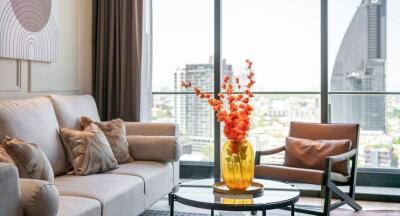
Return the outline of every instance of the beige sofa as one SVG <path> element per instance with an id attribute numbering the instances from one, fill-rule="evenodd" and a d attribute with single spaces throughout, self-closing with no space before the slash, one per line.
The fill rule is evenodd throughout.
<path id="1" fill-rule="evenodd" d="M 169 193 L 178 185 L 180 148 L 177 141 L 178 137 L 177 127 L 173 124 L 127 122 L 126 127 L 130 153 L 134 159 L 134 163 L 120 164 L 119 168 L 105 173 L 83 176 L 78 176 L 67 174 L 70 169 L 70 165 L 57 131 L 59 127 L 80 128 L 78 120 L 81 116 L 87 116 L 97 121 L 101 121 L 94 100 L 90 95 L 71 96 L 49 95 L 51 96 L 22 100 L 0 100 L 0 139 L 3 139 L 6 135 L 18 137 L 26 141 L 33 142 L 39 145 L 45 153 L 51 164 L 56 177 L 54 184 L 46 181 L 27 179 L 19 179 L 17 168 L 11 164 L 0 163 L 0 215 L 8 216 L 33 215 L 44 216 L 51 215 L 74 216 L 129 216 L 138 215 L 161 198 Z"/>

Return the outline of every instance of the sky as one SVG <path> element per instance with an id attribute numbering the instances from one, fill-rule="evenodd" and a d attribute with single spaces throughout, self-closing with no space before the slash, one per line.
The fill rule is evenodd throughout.
<path id="1" fill-rule="evenodd" d="M 251 59 L 254 63 L 257 83 L 254 90 L 263 91 L 320 91 L 320 0 L 222 0 L 222 54 L 227 63 L 233 65 L 234 74 L 242 74 L 245 64 L 245 59 Z M 207 63 L 213 54 L 213 0 L 153 0 L 153 92 L 163 89 L 173 90 L 174 78 L 174 73 L 178 67 L 183 67 L 187 64 Z M 338 48 L 349 24 L 361 0 L 331 0 L 329 4 L 329 69 L 331 73 Z M 400 44 L 396 39 L 400 38 L 400 21 L 398 17 L 400 6 L 400 0 L 388 0 L 388 40 L 387 44 L 388 50 L 387 77 L 388 91 L 400 91 L 400 73 L 396 73 L 400 68 L 400 62 L 395 59 L 400 53 Z"/>

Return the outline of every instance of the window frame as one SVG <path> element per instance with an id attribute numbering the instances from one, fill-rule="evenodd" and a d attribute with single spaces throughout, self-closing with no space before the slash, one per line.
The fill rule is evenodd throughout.
<path id="1" fill-rule="evenodd" d="M 329 91 L 328 49 L 328 0 L 320 0 L 321 25 L 320 28 L 321 46 L 320 67 L 320 85 L 321 83 L 320 91 L 257 91 L 252 93 L 258 95 L 285 95 L 289 94 L 294 95 L 320 95 L 321 123 L 330 123 L 330 109 L 329 96 L 334 95 L 400 95 L 400 92 L 394 91 L 383 92 L 369 91 Z M 221 178 L 220 167 L 221 127 L 214 115 L 214 162 L 181 161 L 181 178 L 208 178 L 212 177 L 216 179 Z M 400 169 L 390 168 L 358 168 L 358 172 L 359 178 L 356 185 L 368 186 L 387 187 L 400 187 L 400 181 L 392 181 L 392 179 L 400 178 Z M 212 93 L 216 99 L 220 91 L 222 64 L 222 0 L 214 0 L 214 90 L 208 93 Z M 152 95 L 182 95 L 195 94 L 191 92 L 172 92 L 152 91 Z"/>

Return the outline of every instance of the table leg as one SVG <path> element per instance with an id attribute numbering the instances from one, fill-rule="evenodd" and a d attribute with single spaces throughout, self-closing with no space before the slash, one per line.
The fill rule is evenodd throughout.
<path id="1" fill-rule="evenodd" d="M 170 206 L 170 216 L 173 216 L 174 214 L 174 194 L 170 194 L 169 198 Z"/>
<path id="2" fill-rule="evenodd" d="M 295 214 L 295 207 L 293 203 L 291 206 L 291 216 L 294 216 Z"/>
<path id="3" fill-rule="evenodd" d="M 262 215 L 265 216 L 266 216 L 266 210 L 264 208 L 262 211 Z"/>
<path id="4" fill-rule="evenodd" d="M 214 216 L 214 209 L 211 209 L 211 216 Z"/>

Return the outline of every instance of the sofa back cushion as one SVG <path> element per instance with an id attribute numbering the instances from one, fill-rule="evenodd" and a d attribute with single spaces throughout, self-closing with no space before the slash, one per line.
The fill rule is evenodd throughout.
<path id="1" fill-rule="evenodd" d="M 285 166 L 301 168 L 310 169 L 324 170 L 325 166 L 325 158 L 329 156 L 339 155 L 346 152 L 350 150 L 352 145 L 351 140 L 347 139 L 337 140 L 313 140 L 290 137 L 287 137 L 286 140 L 285 151 L 284 164 Z M 348 175 L 348 161 L 341 161 L 343 162 L 334 163 L 331 171 L 341 173 L 344 175 Z"/>
<path id="2" fill-rule="evenodd" d="M 3 140 L 7 135 L 19 138 L 28 142 L 37 143 L 43 151 L 50 162 L 55 175 L 65 174 L 68 170 L 68 164 L 66 154 L 58 133 L 59 126 L 55 114 L 53 107 L 49 100 L 43 96 L 38 98 L 22 100 L 0 100 L 0 139 Z"/>
<path id="3" fill-rule="evenodd" d="M 64 128 L 68 128 L 77 130 L 81 130 L 80 119 L 81 117 L 86 116 L 90 118 L 97 123 L 100 119 L 95 101 L 93 97 L 89 95 L 49 95 L 51 101 L 53 105 L 60 127 Z"/>

